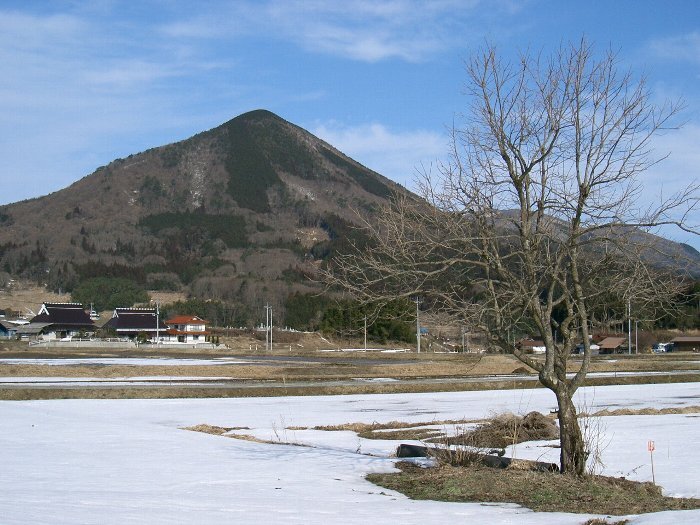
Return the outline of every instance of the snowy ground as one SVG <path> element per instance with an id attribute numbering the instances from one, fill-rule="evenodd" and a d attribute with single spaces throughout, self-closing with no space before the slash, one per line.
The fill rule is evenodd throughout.
<path id="1" fill-rule="evenodd" d="M 353 422 L 428 421 L 484 417 L 503 411 L 523 413 L 533 410 L 547 412 L 554 407 L 554 396 L 544 389 L 455 393 L 230 399 L 0 401 L 0 522 L 4 524 L 47 523 L 55 524 L 154 523 L 304 523 L 441 524 L 453 522 L 539 524 L 582 523 L 591 516 L 535 513 L 512 505 L 465 504 L 413 501 L 364 481 L 366 473 L 392 470 L 394 461 L 390 457 L 398 442 L 361 440 L 353 433 L 288 429 Z M 651 480 L 647 440 L 656 441 L 655 477 L 666 493 L 700 497 L 700 416 L 690 415 L 604 417 L 608 444 L 604 451 L 605 473 L 641 480 Z M 583 390 L 586 406 L 593 411 L 605 408 L 680 407 L 700 404 L 700 386 L 696 383 L 665 385 L 611 386 Z M 310 446 L 256 443 L 180 429 L 202 423 L 227 427 L 249 427 L 239 431 L 277 442 L 293 442 Z M 633 518 L 631 523 L 700 523 L 700 511 L 658 513 Z M 535 444 L 523 444 L 515 451 L 518 457 L 539 457 L 547 450 Z"/>

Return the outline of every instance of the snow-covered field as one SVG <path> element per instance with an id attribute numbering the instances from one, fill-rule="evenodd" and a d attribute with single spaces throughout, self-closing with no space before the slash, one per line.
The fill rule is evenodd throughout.
<path id="1" fill-rule="evenodd" d="M 454 393 L 229 399 L 0 401 L 0 524 L 211 523 L 300 523 L 309 524 L 346 523 L 381 524 L 508 523 L 539 524 L 582 523 L 591 516 L 535 513 L 517 506 L 413 501 L 364 481 L 366 473 L 392 470 L 395 459 L 390 458 L 398 442 L 359 439 L 354 433 L 289 429 L 353 422 L 394 421 L 427 422 L 448 419 L 479 418 L 505 411 L 525 413 L 535 409 L 546 413 L 556 405 L 552 393 L 543 389 Z M 604 451 L 605 473 L 640 480 L 652 479 L 646 441 L 654 439 L 656 478 L 667 494 L 700 497 L 700 414 L 603 417 L 608 443 Z M 687 384 L 595 387 L 581 392 L 589 411 L 604 408 L 680 407 L 700 404 L 700 384 Z M 238 431 L 276 442 L 263 444 L 180 429 L 202 423 L 227 427 L 249 427 Z M 656 513 L 632 518 L 631 523 L 700 523 L 700 511 Z M 516 456 L 551 459 L 556 452 L 533 443 L 518 445 Z M 292 442 L 310 446 L 289 446 L 281 442 Z"/>

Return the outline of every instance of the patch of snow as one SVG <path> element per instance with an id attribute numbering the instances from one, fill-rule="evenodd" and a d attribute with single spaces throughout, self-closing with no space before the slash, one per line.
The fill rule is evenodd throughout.
<path id="1" fill-rule="evenodd" d="M 393 353 L 402 353 L 409 352 L 409 349 L 396 349 L 374 348 L 338 348 L 336 349 L 323 349 L 318 352 L 370 352 Z"/>
<path id="2" fill-rule="evenodd" d="M 395 382 L 399 381 L 398 379 L 394 378 L 352 378 L 353 381 L 361 382 L 374 383 L 374 382 L 379 383 L 384 383 Z"/>

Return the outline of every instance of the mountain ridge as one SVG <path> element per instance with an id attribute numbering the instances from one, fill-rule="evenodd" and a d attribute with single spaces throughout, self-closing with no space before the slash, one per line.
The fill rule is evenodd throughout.
<path id="1" fill-rule="evenodd" d="M 43 196 L 0 206 L 0 271 L 47 285 L 53 290 L 70 290 L 80 282 L 97 276 L 128 277 L 150 290 L 183 291 L 196 298 L 220 300 L 242 311 L 241 320 L 252 321 L 269 302 L 283 318 L 285 300 L 296 294 L 320 294 L 322 287 L 309 279 L 334 252 L 346 250 L 350 243 L 363 243 L 359 215 L 370 218 L 394 193 L 417 197 L 389 179 L 369 169 L 302 128 L 266 110 L 257 109 L 238 116 L 218 126 L 173 143 L 145 150 L 102 166 L 63 189 Z M 700 253 L 688 246 L 664 240 L 668 253 L 685 253 L 691 261 L 691 275 L 700 276 Z"/>
<path id="2" fill-rule="evenodd" d="M 251 308 L 268 300 L 281 306 L 287 294 L 319 290 L 305 277 L 313 274 L 320 261 L 329 255 L 336 245 L 358 235 L 352 228 L 359 220 L 353 209 L 369 215 L 393 193 L 407 190 L 351 159 L 324 141 L 267 110 L 253 110 L 189 138 L 115 160 L 57 192 L 0 207 L 0 268 L 9 273 L 47 283 L 53 289 L 71 289 L 77 282 L 100 271 L 126 274 L 150 288 L 186 289 L 194 296 L 241 302 Z"/>

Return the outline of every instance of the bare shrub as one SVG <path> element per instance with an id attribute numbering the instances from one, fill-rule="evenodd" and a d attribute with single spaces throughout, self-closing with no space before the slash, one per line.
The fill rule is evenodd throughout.
<path id="1" fill-rule="evenodd" d="M 445 436 L 438 440 L 431 440 L 439 446 L 429 447 L 430 456 L 435 458 L 438 464 L 456 466 L 469 466 L 481 463 L 484 455 L 476 441 L 472 432 L 463 426 L 456 426 L 455 429 L 457 435 L 456 439 Z"/>
<path id="2" fill-rule="evenodd" d="M 584 395 L 577 409 L 579 414 L 579 424 L 582 433 L 586 458 L 586 469 L 585 473 L 589 475 L 600 475 L 605 467 L 602 457 L 604 451 L 610 443 L 611 439 L 607 437 L 607 427 L 602 418 L 600 413 L 591 414 L 593 399 L 589 400 Z"/>
<path id="3" fill-rule="evenodd" d="M 467 443 L 473 446 L 482 447 L 502 448 L 527 441 L 558 439 L 559 431 L 555 421 L 538 412 L 531 412 L 522 417 L 511 414 L 501 414 L 471 430 L 452 439 L 454 443 L 459 444 Z"/>
<path id="4" fill-rule="evenodd" d="M 185 430 L 200 432 L 215 435 L 222 435 L 234 429 L 235 428 L 228 428 L 205 424 L 198 424 L 198 425 L 182 428 Z"/>
<path id="5" fill-rule="evenodd" d="M 605 468 L 605 464 L 602 459 L 604 451 L 611 442 L 611 438 L 607 438 L 607 428 L 601 416 L 584 416 L 579 418 L 584 442 L 584 449 L 587 456 L 586 474 L 591 475 L 600 475 Z"/>

